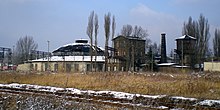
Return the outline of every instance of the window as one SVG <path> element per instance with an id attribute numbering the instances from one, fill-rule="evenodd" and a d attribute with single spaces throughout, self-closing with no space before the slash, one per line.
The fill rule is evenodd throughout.
<path id="1" fill-rule="evenodd" d="M 77 72 L 79 71 L 79 64 L 74 64 L 74 71 Z"/>
<path id="2" fill-rule="evenodd" d="M 114 63 L 118 63 L 116 58 L 115 60 L 114 58 Z"/>
<path id="3" fill-rule="evenodd" d="M 115 53 L 118 53 L 115 55 L 120 56 L 120 52 L 119 51 Z"/>
<path id="4" fill-rule="evenodd" d="M 48 69 L 48 63 L 45 63 L 45 71 L 49 70 Z"/>
<path id="5" fill-rule="evenodd" d="M 124 67 L 121 67 L 121 71 L 124 71 Z"/>
<path id="6" fill-rule="evenodd" d="M 71 72 L 71 64 L 66 64 L 66 72 Z"/>
<path id="7" fill-rule="evenodd" d="M 43 64 L 41 64 L 41 71 L 43 71 Z"/>
<path id="8" fill-rule="evenodd" d="M 57 72 L 58 70 L 58 64 L 54 64 L 54 71 Z"/>
<path id="9" fill-rule="evenodd" d="M 32 63 L 30 66 L 31 71 L 32 70 L 34 69 L 34 65 Z"/>
<path id="10" fill-rule="evenodd" d="M 116 42 L 116 46 L 118 49 L 119 46 L 119 42 L 120 41 Z"/>
<path id="11" fill-rule="evenodd" d="M 87 64 L 86 68 L 87 66 L 87 71 L 90 71 L 90 64 Z"/>
<path id="12" fill-rule="evenodd" d="M 114 71 L 117 71 L 117 67 L 115 65 L 114 67 Z"/>
<path id="13" fill-rule="evenodd" d="M 111 71 L 111 67 L 109 65 L 108 67 L 108 71 Z"/>
<path id="14" fill-rule="evenodd" d="M 37 71 L 38 66 L 39 65 L 35 64 L 35 71 Z"/>
<path id="15" fill-rule="evenodd" d="M 98 64 L 98 71 L 102 71 L 103 69 L 103 64 Z"/>

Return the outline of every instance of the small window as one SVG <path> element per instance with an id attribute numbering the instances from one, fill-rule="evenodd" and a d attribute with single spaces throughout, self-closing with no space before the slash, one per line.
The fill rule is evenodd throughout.
<path id="1" fill-rule="evenodd" d="M 74 71 L 77 72 L 79 71 L 79 64 L 74 64 Z"/>
<path id="2" fill-rule="evenodd" d="M 71 72 L 71 64 L 66 64 L 66 72 Z"/>
<path id="3" fill-rule="evenodd" d="M 111 67 L 109 65 L 108 70 L 109 71 L 111 71 Z"/>
<path id="4" fill-rule="evenodd" d="M 117 71 L 117 67 L 115 65 L 114 67 L 114 71 Z"/>
<path id="5" fill-rule="evenodd" d="M 118 49 L 119 45 L 119 42 L 116 42 L 116 46 Z"/>
<path id="6" fill-rule="evenodd" d="M 54 71 L 57 72 L 58 70 L 58 64 L 54 64 Z"/>
<path id="7" fill-rule="evenodd" d="M 98 71 L 102 71 L 103 69 L 103 64 L 98 64 Z"/>
<path id="8" fill-rule="evenodd" d="M 87 66 L 87 71 L 88 71 L 92 70 L 90 68 L 90 64 L 87 64 L 86 68 Z"/>
<path id="9" fill-rule="evenodd" d="M 31 70 L 33 70 L 33 66 L 35 65 L 31 64 L 30 67 Z"/>
<path id="10" fill-rule="evenodd" d="M 46 72 L 49 68 L 48 67 L 48 63 L 45 63 L 45 70 Z"/>
<path id="11" fill-rule="evenodd" d="M 33 70 L 37 71 L 38 66 L 39 65 L 35 64 L 35 69 Z"/>

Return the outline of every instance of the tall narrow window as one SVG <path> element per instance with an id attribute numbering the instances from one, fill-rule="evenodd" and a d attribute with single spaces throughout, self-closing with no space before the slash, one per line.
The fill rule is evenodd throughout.
<path id="1" fill-rule="evenodd" d="M 74 64 L 74 71 L 77 72 L 79 71 L 79 64 Z"/>

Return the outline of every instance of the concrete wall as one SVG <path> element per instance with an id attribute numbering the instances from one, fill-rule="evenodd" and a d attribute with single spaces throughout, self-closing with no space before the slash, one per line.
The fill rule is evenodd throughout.
<path id="1" fill-rule="evenodd" d="M 216 71 L 220 72 L 220 62 L 204 62 L 204 71 Z"/>

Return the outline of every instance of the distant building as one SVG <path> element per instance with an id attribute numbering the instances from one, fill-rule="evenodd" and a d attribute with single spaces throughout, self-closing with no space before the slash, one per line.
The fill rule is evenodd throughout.
<path id="1" fill-rule="evenodd" d="M 25 66 L 20 65 L 18 68 L 20 70 L 27 70 L 26 67 L 29 66 L 28 68 L 31 68 L 28 70 L 39 71 L 46 71 L 65 72 L 82 72 L 91 71 L 91 62 L 90 64 L 91 58 L 89 54 L 90 50 L 90 45 L 88 42 L 88 40 L 82 39 L 79 40 L 76 40 L 75 43 L 67 44 L 63 46 L 60 47 L 52 52 L 54 54 L 51 56 L 42 58 L 34 60 L 29 61 L 29 64 L 25 64 Z M 93 62 L 93 70 L 102 71 L 103 69 L 105 60 L 104 55 L 104 51 L 101 47 L 97 47 L 97 57 L 96 61 L 97 63 L 96 69 L 94 65 L 95 60 L 95 56 L 94 54 L 92 60 Z M 91 51 L 95 52 L 95 47 L 93 44 L 92 48 L 93 50 Z"/>
<path id="2" fill-rule="evenodd" d="M 218 72 L 220 72 L 220 67 L 219 69 L 220 65 L 220 62 L 213 61 L 211 62 L 204 62 L 204 71 Z"/>
<path id="3" fill-rule="evenodd" d="M 188 35 L 183 35 L 185 36 L 182 36 L 176 39 L 177 50 L 176 48 L 175 52 L 177 53 L 176 59 L 179 59 L 175 61 L 179 61 L 176 63 L 178 63 L 183 66 L 183 65 L 186 66 L 194 66 L 195 62 L 194 64 L 195 58 L 194 60 L 195 56 L 195 50 L 196 38 Z"/>
<path id="4" fill-rule="evenodd" d="M 4 70 L 13 69 L 10 67 L 14 66 L 11 64 L 13 63 L 12 60 L 12 52 L 11 48 L 0 47 L 0 70 Z"/>
<path id="5" fill-rule="evenodd" d="M 60 72 L 83 72 L 90 71 L 90 67 L 91 65 L 90 60 L 91 62 L 91 57 L 89 56 L 53 56 L 49 58 L 49 62 L 47 58 L 42 59 L 32 60 L 31 64 L 30 66 L 31 70 L 36 71 L 48 71 L 48 67 L 49 69 L 49 71 Z M 97 56 L 97 71 L 102 71 L 105 59 L 104 61 L 104 56 Z M 93 62 L 95 61 L 95 57 L 93 57 Z M 93 69 L 94 71 L 94 68 Z"/>
<path id="6" fill-rule="evenodd" d="M 30 62 L 23 65 L 18 66 L 18 70 L 24 71 L 22 70 L 45 71 L 66 72 L 82 72 L 91 71 L 90 45 L 86 39 L 79 39 L 81 40 L 76 40 L 75 43 L 67 44 L 58 48 L 53 51 L 51 56 L 38 59 L 29 61 Z M 121 36 L 119 36 L 113 39 L 114 45 L 114 47 L 108 47 L 108 51 L 112 53 L 108 57 L 107 71 L 136 71 L 140 70 L 143 64 L 145 64 L 145 40 L 143 40 L 138 37 L 133 37 L 129 36 L 127 37 Z M 93 54 L 92 63 L 93 61 L 92 71 L 96 70 L 97 71 L 103 71 L 105 66 L 105 62 L 104 49 L 100 47 L 97 47 L 97 56 L 96 63 L 97 65 L 95 69 L 95 55 Z M 95 52 L 95 47 L 93 44 L 92 49 L 93 53 L 96 53 Z"/>
<path id="7" fill-rule="evenodd" d="M 119 59 L 118 61 L 122 62 L 119 64 L 121 64 L 119 68 L 123 68 L 123 70 L 130 71 L 138 71 L 141 67 L 142 64 L 145 64 L 145 40 L 142 39 L 138 37 L 126 36 L 117 36 L 117 37 L 113 39 L 114 44 L 114 48 L 117 50 L 114 53 L 114 57 Z"/>

